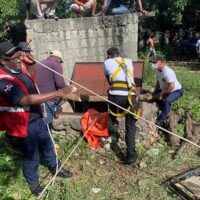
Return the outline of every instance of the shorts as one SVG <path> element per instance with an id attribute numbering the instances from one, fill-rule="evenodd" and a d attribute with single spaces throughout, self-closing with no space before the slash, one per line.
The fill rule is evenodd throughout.
<path id="1" fill-rule="evenodd" d="M 94 2 L 94 0 L 88 0 L 88 2 L 84 4 L 88 7 L 87 8 L 86 10 L 84 7 L 77 4 L 72 4 L 70 8 L 71 11 L 73 7 L 74 8 L 78 10 L 78 8 L 80 12 L 86 12 L 91 9 Z"/>

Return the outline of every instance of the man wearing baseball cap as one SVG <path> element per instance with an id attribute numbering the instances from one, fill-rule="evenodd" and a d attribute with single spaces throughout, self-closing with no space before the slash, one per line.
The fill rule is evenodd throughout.
<path id="1" fill-rule="evenodd" d="M 29 44 L 25 42 L 19 42 L 17 46 L 21 51 L 22 59 L 21 63 L 23 72 L 28 74 L 31 75 L 32 79 L 36 78 L 35 77 L 35 66 L 36 62 L 34 61 L 34 57 L 32 53 L 30 52 L 32 52 L 31 48 Z"/>
<path id="2" fill-rule="evenodd" d="M 36 70 L 36 83 L 39 89 L 40 93 L 50 92 L 67 87 L 65 83 L 65 81 L 63 77 L 44 67 L 43 65 L 47 66 L 48 67 L 62 75 L 63 75 L 63 65 L 62 67 L 63 60 L 62 53 L 58 50 L 53 50 L 47 58 L 41 61 L 41 64 L 37 63 L 35 68 Z M 58 113 L 61 112 L 61 108 L 59 105 L 61 98 L 57 98 L 52 99 L 45 103 L 45 108 L 47 116 L 45 119 L 45 123 L 50 125 L 49 126 L 51 130 L 52 128 L 53 118 L 57 117 Z"/>
<path id="3" fill-rule="evenodd" d="M 24 157 L 24 163 L 23 172 L 32 194 L 38 196 L 42 190 L 39 181 L 38 168 L 40 160 L 40 152 L 44 157 L 44 158 L 48 163 L 52 174 L 56 174 L 56 168 L 61 165 L 57 160 L 54 150 L 52 140 L 44 123 L 40 104 L 48 101 L 53 98 L 65 96 L 67 94 L 72 93 L 72 88 L 68 87 L 55 91 L 42 94 L 38 94 L 33 80 L 26 74 L 22 73 L 21 60 L 21 52 L 10 42 L 7 41 L 0 43 L 0 120 L 0 130 L 5 131 L 8 138 L 15 147 L 19 147 Z M 72 176 L 71 172 L 62 168 L 57 175 L 61 177 L 68 178 Z"/>
<path id="4" fill-rule="evenodd" d="M 170 113 L 170 111 L 172 103 L 179 99 L 183 94 L 183 90 L 181 85 L 177 79 L 176 76 L 175 72 L 165 64 L 165 59 L 161 56 L 154 56 L 152 59 L 153 65 L 152 63 L 152 67 L 155 71 L 157 76 L 157 79 L 156 86 L 153 93 L 152 94 L 153 99 L 158 99 L 162 101 L 162 111 L 160 115 L 158 117 L 156 123 L 157 125 L 162 126 L 164 125 Z"/>

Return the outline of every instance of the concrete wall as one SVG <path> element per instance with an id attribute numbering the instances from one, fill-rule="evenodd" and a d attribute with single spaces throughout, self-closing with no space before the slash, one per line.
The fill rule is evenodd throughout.
<path id="1" fill-rule="evenodd" d="M 130 15 L 111 16 L 101 17 L 79 18 L 60 19 L 57 21 L 53 20 L 32 20 L 26 21 L 27 31 L 27 38 L 32 39 L 31 46 L 34 52 L 36 59 L 40 60 L 46 58 L 52 50 L 59 50 L 63 53 L 64 61 L 63 65 L 64 67 L 64 74 L 70 79 L 72 74 L 75 61 L 76 62 L 103 62 L 106 58 L 106 51 L 109 47 L 113 46 L 117 46 L 130 58 L 134 61 L 137 60 L 138 22 L 138 18 L 137 14 L 128 14 Z"/>

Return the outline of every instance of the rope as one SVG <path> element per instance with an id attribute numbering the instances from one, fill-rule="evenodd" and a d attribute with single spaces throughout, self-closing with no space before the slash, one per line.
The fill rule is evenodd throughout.
<path id="1" fill-rule="evenodd" d="M 87 91 L 88 91 L 96 96 L 113 105 L 114 105 L 119 108 L 127 112 L 128 113 L 133 115 L 154 126 L 162 130 L 163 131 L 168 133 L 191 144 L 199 148 L 200 148 L 200 146 L 193 142 L 172 132 L 167 130 L 168 129 L 165 129 L 142 117 L 130 111 L 128 111 L 128 110 L 105 98 L 101 96 L 87 88 L 68 78 L 54 70 L 40 62 L 36 60 L 33 60 L 38 63 L 44 67 L 57 74 L 61 76 L 65 79 L 84 89 Z"/>
<path id="2" fill-rule="evenodd" d="M 58 169 L 54 175 L 47 184 L 43 190 L 40 194 L 37 199 L 40 200 L 44 194 L 46 190 L 47 190 L 51 183 L 53 183 L 57 175 L 64 166 L 67 161 L 71 156 L 79 145 L 85 136 L 85 134 L 89 133 L 88 132 L 95 123 L 97 120 L 97 116 L 95 119 L 85 132 L 84 134 L 74 148 L 63 163 L 62 164 L 59 169 Z"/>

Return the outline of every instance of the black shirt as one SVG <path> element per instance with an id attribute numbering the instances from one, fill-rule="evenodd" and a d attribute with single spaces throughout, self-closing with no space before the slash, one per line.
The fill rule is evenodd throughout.
<path id="1" fill-rule="evenodd" d="M 0 79 L 0 95 L 9 103 L 14 105 L 15 106 L 21 106 L 19 103 L 22 98 L 27 95 L 18 85 L 10 80 Z M 13 76 L 13 75 L 22 81 L 26 86 L 30 94 L 36 94 L 38 93 L 32 80 L 26 75 L 22 73 L 16 73 L 11 75 Z M 38 119 L 42 118 L 42 113 L 40 105 L 31 105 L 30 108 L 30 114 L 29 123 Z"/>

